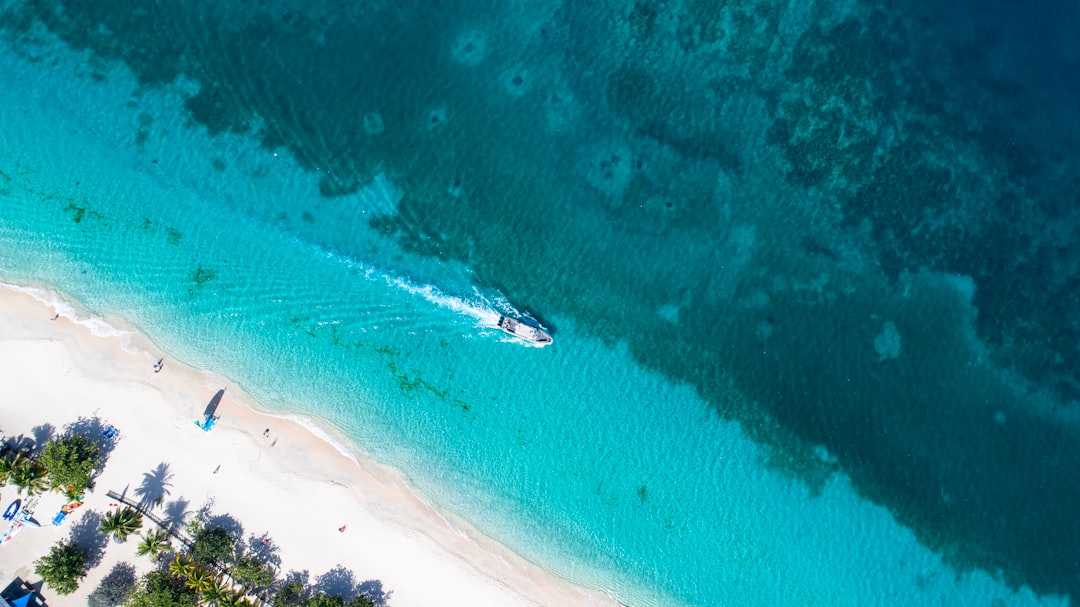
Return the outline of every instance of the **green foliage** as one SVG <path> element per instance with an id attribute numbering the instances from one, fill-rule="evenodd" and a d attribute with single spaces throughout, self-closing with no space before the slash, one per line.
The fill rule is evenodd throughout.
<path id="1" fill-rule="evenodd" d="M 293 581 L 281 586 L 274 595 L 273 602 L 276 607 L 376 607 L 375 601 L 362 594 L 347 600 L 339 595 L 316 592 L 312 593 L 301 581 Z"/>
<path id="2" fill-rule="evenodd" d="M 358 595 L 348 602 L 348 607 L 376 607 L 375 602 L 371 599 L 364 595 Z"/>
<path id="3" fill-rule="evenodd" d="M 28 458 L 22 453 L 7 456 L 4 466 L 8 471 L 7 480 L 17 488 L 19 492 L 24 492 L 29 496 L 41 494 L 48 489 L 47 472 L 45 467 L 39 462 Z"/>
<path id="4" fill-rule="evenodd" d="M 303 598 L 305 590 L 304 584 L 299 581 L 294 581 L 283 585 L 278 589 L 274 596 L 274 604 L 278 607 L 299 607 L 304 603 Z"/>
<path id="5" fill-rule="evenodd" d="M 307 601 L 303 602 L 303 607 L 375 607 L 375 602 L 371 599 L 363 595 L 354 596 L 348 601 L 343 597 L 336 594 L 327 594 L 324 592 L 317 592 L 308 597 Z"/>
<path id="6" fill-rule="evenodd" d="M 272 570 L 267 564 L 263 563 L 252 557 L 243 557 L 238 559 L 234 566 L 230 568 L 229 572 L 235 581 L 249 591 L 256 589 L 269 587 L 275 578 Z"/>
<path id="7" fill-rule="evenodd" d="M 148 531 L 143 535 L 137 548 L 137 554 L 141 556 L 145 555 L 155 561 L 162 552 L 171 548 L 168 533 L 162 529 L 156 529 Z"/>
<path id="8" fill-rule="evenodd" d="M 62 541 L 50 548 L 49 554 L 35 561 L 35 573 L 51 588 L 61 595 L 67 595 L 77 590 L 79 583 L 86 574 L 87 554 L 72 542 Z"/>
<path id="9" fill-rule="evenodd" d="M 205 589 L 201 591 L 200 596 L 205 605 L 219 605 L 223 602 L 228 602 L 229 595 L 233 593 L 229 584 L 223 580 L 215 579 L 211 584 L 207 585 Z"/>
<path id="10" fill-rule="evenodd" d="M 9 452 L 8 454 L 0 458 L 0 486 L 6 486 L 16 466 L 16 459 L 22 455 L 21 453 L 17 453 Z"/>
<path id="11" fill-rule="evenodd" d="M 358 595 L 347 601 L 342 597 L 338 595 L 333 595 L 319 592 L 312 595 L 303 603 L 304 607 L 375 607 L 375 603 L 370 599 L 363 595 Z"/>
<path id="12" fill-rule="evenodd" d="M 234 591 L 230 591 L 223 596 L 218 602 L 219 607 L 252 607 L 252 601 L 240 593 Z"/>
<path id="13" fill-rule="evenodd" d="M 48 441 L 43 449 L 40 460 L 48 472 L 50 488 L 62 490 L 69 487 L 82 490 L 89 484 L 91 474 L 99 463 L 101 452 L 100 445 L 84 435 L 71 433 Z"/>
<path id="14" fill-rule="evenodd" d="M 319 592 L 311 595 L 304 603 L 304 607 L 345 607 L 346 603 L 341 596 Z"/>
<path id="15" fill-rule="evenodd" d="M 186 578 L 195 572 L 196 565 L 191 559 L 181 554 L 176 554 L 168 569 L 171 575 L 177 578 L 182 579 Z"/>
<path id="16" fill-rule="evenodd" d="M 153 570 L 142 577 L 138 586 L 123 605 L 127 607 L 196 607 L 198 602 L 196 593 L 185 586 L 183 582 L 163 570 Z"/>
<path id="17" fill-rule="evenodd" d="M 200 595 L 207 592 L 217 584 L 217 581 L 211 573 L 201 566 L 197 566 L 191 574 L 190 574 L 184 584 L 196 593 Z"/>
<path id="18" fill-rule="evenodd" d="M 230 561 L 233 557 L 233 548 L 237 539 L 226 530 L 220 527 L 207 528 L 202 526 L 194 534 L 194 545 L 191 553 L 195 560 L 210 564 L 218 564 Z"/>
<path id="19" fill-rule="evenodd" d="M 0 486 L 4 486 L 11 480 L 14 473 L 19 469 L 29 464 L 29 460 L 24 453 L 12 451 L 0 458 Z"/>
<path id="20" fill-rule="evenodd" d="M 142 526 L 143 522 L 141 514 L 133 508 L 129 507 L 113 510 L 106 514 L 102 520 L 99 529 L 100 532 L 107 535 L 112 535 L 120 542 L 124 542 L 130 534 L 137 532 Z"/>
<path id="21" fill-rule="evenodd" d="M 81 500 L 86 489 L 85 487 L 77 487 L 74 485 L 62 488 L 62 493 L 68 502 L 72 502 Z"/>

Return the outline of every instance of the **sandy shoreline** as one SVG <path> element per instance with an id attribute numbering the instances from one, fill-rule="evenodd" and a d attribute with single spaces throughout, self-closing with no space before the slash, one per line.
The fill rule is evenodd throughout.
<path id="1" fill-rule="evenodd" d="M 45 527 L 25 531 L 0 549 L 0 572 L 36 583 L 32 562 L 80 523 L 80 519 L 108 511 L 108 490 L 135 495 L 147 474 L 164 463 L 170 475 L 163 507 L 182 500 L 192 513 L 211 500 L 213 514 L 228 514 L 243 524 L 246 537 L 268 535 L 281 561 L 280 571 L 309 570 L 312 580 L 340 566 L 352 573 L 356 582 L 377 581 L 392 607 L 432 605 L 618 605 L 609 596 L 574 586 L 530 563 L 461 522 L 448 520 L 413 494 L 398 473 L 361 457 L 353 459 L 298 421 L 263 413 L 228 381 L 168 359 L 161 374 L 152 372 L 156 349 L 148 339 L 136 333 L 103 337 L 64 316 L 50 322 L 57 310 L 24 292 L 0 287 L 0 385 L 5 386 L 0 427 L 7 436 L 34 436 L 34 428 L 49 423 L 58 431 L 81 417 L 95 417 L 120 429 L 120 438 L 85 505 L 60 526 L 49 526 L 53 513 L 40 506 L 37 518 Z M 85 597 L 118 561 L 130 562 L 140 573 L 152 567 L 148 559 L 136 556 L 134 539 L 124 544 L 108 543 L 101 563 L 92 569 L 76 594 L 61 598 L 46 588 L 45 595 L 51 606 L 86 605 Z M 209 434 L 193 426 L 216 391 L 226 388 L 218 410 L 221 420 Z M 0 488 L 3 505 L 15 497 L 11 486 Z"/>

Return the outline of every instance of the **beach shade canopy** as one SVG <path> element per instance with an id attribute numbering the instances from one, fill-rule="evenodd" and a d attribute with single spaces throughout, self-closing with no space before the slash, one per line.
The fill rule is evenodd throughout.
<path id="1" fill-rule="evenodd" d="M 28 593 L 23 596 L 15 600 L 7 601 L 11 607 L 28 607 L 31 596 L 32 598 L 32 593 Z"/>

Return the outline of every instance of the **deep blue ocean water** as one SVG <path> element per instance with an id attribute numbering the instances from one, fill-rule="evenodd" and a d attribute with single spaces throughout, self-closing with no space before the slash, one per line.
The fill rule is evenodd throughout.
<path id="1" fill-rule="evenodd" d="M 1080 492 L 1078 268 L 1080 99 L 1080 6 L 1064 4 L 993 7 L 922 3 L 631 2 L 627 3 L 323 3 L 41 2 L 5 0 L 0 17 L 0 279 L 59 290 L 91 314 L 124 317 L 177 358 L 230 377 L 273 410 L 308 414 L 407 475 L 422 494 L 538 564 L 631 605 L 1068 605 L 1080 597 Z M 526 348 L 491 328 L 499 313 L 529 314 L 553 330 L 553 347 Z"/>

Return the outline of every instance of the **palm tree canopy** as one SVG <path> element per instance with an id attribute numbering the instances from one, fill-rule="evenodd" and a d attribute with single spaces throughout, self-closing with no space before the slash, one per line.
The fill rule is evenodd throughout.
<path id="1" fill-rule="evenodd" d="M 186 578 L 195 572 L 196 564 L 182 554 L 177 554 L 169 566 L 169 570 L 172 575 L 179 578 Z"/>
<path id="2" fill-rule="evenodd" d="M 219 607 L 250 607 L 253 603 L 249 598 L 238 592 L 234 591 L 229 591 L 218 600 Z"/>
<path id="3" fill-rule="evenodd" d="M 25 456 L 20 452 L 12 452 L 0 458 L 0 486 L 5 486 L 15 469 L 20 465 L 20 460 Z"/>
<path id="4" fill-rule="evenodd" d="M 121 509 L 111 511 L 103 518 L 99 529 L 101 533 L 113 535 L 118 541 L 122 542 L 126 540 L 128 535 L 137 531 L 142 525 L 142 515 L 137 511 L 129 506 Z"/>
<path id="5" fill-rule="evenodd" d="M 203 600 L 209 605 L 220 605 L 223 598 L 232 592 L 230 585 L 222 579 L 215 579 L 201 594 Z"/>
<path id="6" fill-rule="evenodd" d="M 188 577 L 186 584 L 191 589 L 200 594 L 204 593 L 212 586 L 216 584 L 216 581 L 212 575 L 201 567 L 197 567 Z"/>
<path id="7" fill-rule="evenodd" d="M 44 466 L 37 462 L 18 454 L 12 463 L 13 467 L 9 475 L 10 482 L 18 488 L 19 492 L 24 492 L 29 496 L 42 494 L 48 489 L 47 472 Z"/>
<path id="8" fill-rule="evenodd" d="M 137 548 L 137 554 L 142 555 L 149 555 L 152 559 L 156 559 L 160 553 L 169 548 L 170 544 L 168 535 L 163 529 L 154 529 L 156 530 L 147 531 L 143 536 Z"/>

